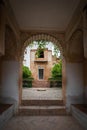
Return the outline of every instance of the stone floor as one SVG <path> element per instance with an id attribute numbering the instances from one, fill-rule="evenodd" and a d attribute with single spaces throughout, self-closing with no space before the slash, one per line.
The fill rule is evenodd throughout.
<path id="1" fill-rule="evenodd" d="M 6 124 L 3 128 L 2 130 L 85 130 L 77 121 L 74 117 L 70 116 L 16 116 L 12 118 L 6 123 Z M 43 100 L 47 99 L 45 100 L 56 100 L 60 99 L 61 101 L 62 97 L 62 90 L 57 88 L 44 88 L 46 89 L 42 88 L 43 89 L 39 88 L 32 88 L 28 89 L 23 89 L 22 98 L 24 100 L 32 100 L 34 99 L 35 101 L 39 99 Z"/>
<path id="2" fill-rule="evenodd" d="M 16 117 L 14 117 L 9 121 L 8 122 L 4 127 L 2 130 L 85 130 L 72 116 L 31 116 L 33 117 L 29 116 L 30 117 L 26 116 L 22 116 L 24 117 L 18 116 Z"/>
<path id="3" fill-rule="evenodd" d="M 29 100 L 27 99 L 32 100 L 32 99 L 36 100 L 41 99 L 41 100 L 45 99 L 43 100 L 58 100 L 58 99 L 62 100 L 62 89 L 60 88 L 24 88 L 22 91 L 22 99 L 25 100 Z"/>

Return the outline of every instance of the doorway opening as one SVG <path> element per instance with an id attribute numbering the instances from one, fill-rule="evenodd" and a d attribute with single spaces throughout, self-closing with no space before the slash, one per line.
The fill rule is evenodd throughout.
<path id="1" fill-rule="evenodd" d="M 23 55 L 27 54 L 31 57 L 29 57 L 30 61 L 30 63 L 28 59 L 28 64 L 30 64 L 30 68 L 29 65 L 25 67 L 28 67 L 28 72 L 29 72 L 28 76 L 30 79 L 28 79 L 31 84 L 30 88 L 22 87 L 22 98 L 21 102 L 20 115 L 33 115 L 49 115 L 66 114 L 65 103 L 65 85 L 64 81 L 65 81 L 64 75 L 65 76 L 63 73 L 65 73 L 64 62 L 64 58 L 62 52 L 63 54 L 62 48 L 59 41 L 53 37 L 49 35 L 45 34 L 40 34 L 30 37 L 24 44 Z M 23 66 L 26 61 L 26 58 L 24 58 L 23 61 Z M 29 47 L 30 45 L 31 49 L 29 49 Z M 30 50 L 29 52 L 27 51 L 28 49 Z M 61 82 L 60 86 L 59 88 L 59 84 Z M 30 80 L 31 78 L 33 80 Z M 35 45 L 33 44 L 36 44 L 36 46 Z M 32 48 L 33 46 L 34 48 Z M 36 48 L 34 47 L 38 47 Z M 31 110 L 31 114 L 30 112 Z M 61 110 L 61 114 L 60 112 Z M 30 83 L 29 84 L 30 86 Z M 32 107 L 33 106 L 35 107 Z"/>
<path id="2" fill-rule="evenodd" d="M 42 39 L 40 40 L 32 41 L 25 49 L 24 53 L 23 68 L 23 76 L 24 74 L 24 69 L 27 69 L 28 74 L 25 74 L 26 75 L 28 76 L 23 77 L 23 90 L 22 97 L 27 99 L 29 96 L 29 100 L 32 97 L 32 99 L 35 98 L 35 99 L 39 97 L 42 99 L 47 98 L 48 98 L 48 95 L 49 95 L 49 99 L 51 98 L 56 99 L 63 99 L 62 92 L 62 56 L 59 47 L 52 42 L 51 41 L 43 40 Z M 41 90 L 41 91 L 45 90 L 47 93 L 47 95 L 46 94 L 46 93 L 38 95 L 37 90 Z M 29 89 L 30 91 L 34 91 L 29 93 Z M 35 94 L 33 92 L 36 92 L 37 93 Z M 49 91 L 52 90 L 52 91 L 51 92 Z M 53 91 L 52 95 L 51 93 Z M 28 95 L 26 94 L 27 92 L 28 94 Z M 30 93 L 32 93 L 32 96 Z M 49 92 L 50 94 L 51 95 L 48 94 Z M 36 94 L 36 97 L 35 96 Z M 55 96 L 52 96 L 53 95 Z"/>

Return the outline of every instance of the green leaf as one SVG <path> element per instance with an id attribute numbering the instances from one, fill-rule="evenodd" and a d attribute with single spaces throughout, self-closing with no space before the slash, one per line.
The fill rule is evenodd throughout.
<path id="1" fill-rule="evenodd" d="M 23 79 L 32 77 L 32 74 L 28 67 L 24 66 L 23 66 L 22 70 L 23 68 L 23 76 L 22 74 L 23 78 Z"/>

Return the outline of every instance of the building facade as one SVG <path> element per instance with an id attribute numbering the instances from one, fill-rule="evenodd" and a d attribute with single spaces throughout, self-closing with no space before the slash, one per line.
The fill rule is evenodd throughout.
<path id="1" fill-rule="evenodd" d="M 36 52 L 37 50 L 36 49 L 32 49 L 30 52 L 30 69 L 32 73 L 32 75 L 34 79 L 33 83 L 33 87 L 50 87 L 50 85 L 48 81 L 48 78 L 52 77 L 51 76 L 51 70 L 53 66 L 54 63 L 57 63 L 57 59 L 56 61 L 53 55 L 52 57 L 52 51 L 47 49 L 45 49 L 45 50 L 41 52 L 39 57 L 36 56 Z"/>

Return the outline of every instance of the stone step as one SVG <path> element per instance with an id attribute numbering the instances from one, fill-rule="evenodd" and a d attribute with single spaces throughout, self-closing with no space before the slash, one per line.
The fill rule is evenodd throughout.
<path id="1" fill-rule="evenodd" d="M 63 100 L 44 100 L 40 99 L 42 100 L 38 99 L 40 100 L 22 100 L 22 101 L 21 105 L 24 106 L 39 106 L 37 105 L 42 106 L 54 106 L 58 105 L 59 106 L 60 105 L 61 106 L 65 105 L 63 104 Z"/>
<path id="2" fill-rule="evenodd" d="M 71 107 L 72 114 L 78 121 L 85 129 L 86 130 L 87 130 L 87 104 L 73 104 Z"/>
<path id="3" fill-rule="evenodd" d="M 44 116 L 52 116 L 59 115 L 64 116 L 62 115 L 67 115 L 66 111 L 65 106 L 21 106 L 19 107 L 19 111 L 18 115 L 21 116 L 41 116 L 39 115 Z"/>

